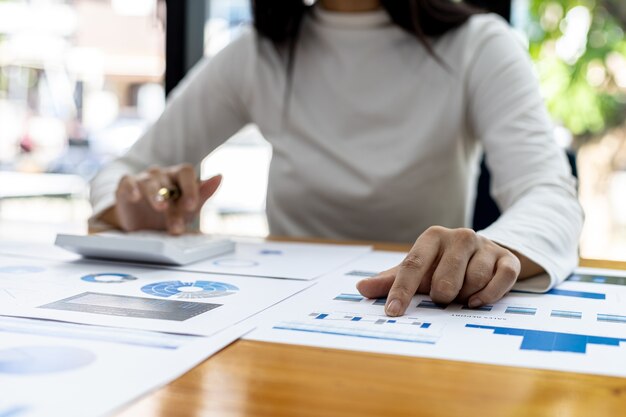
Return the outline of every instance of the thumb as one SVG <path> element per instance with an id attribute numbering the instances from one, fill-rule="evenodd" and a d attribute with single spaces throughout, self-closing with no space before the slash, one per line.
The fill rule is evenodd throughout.
<path id="1" fill-rule="evenodd" d="M 356 286 L 358 291 L 364 296 L 368 298 L 378 298 L 387 296 L 389 291 L 392 286 L 396 276 L 397 270 L 397 266 L 389 270 L 384 271 L 373 277 L 364 279 L 358 282 Z"/>
<path id="2" fill-rule="evenodd" d="M 199 208 L 216 192 L 220 185 L 222 181 L 222 175 L 220 174 L 209 179 L 201 182 L 199 186 L 199 195 L 200 201 Z"/>

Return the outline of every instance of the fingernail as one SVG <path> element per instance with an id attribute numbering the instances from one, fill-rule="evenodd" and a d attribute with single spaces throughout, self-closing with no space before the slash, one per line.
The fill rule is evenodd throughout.
<path id="1" fill-rule="evenodd" d="M 389 302 L 386 308 L 386 314 L 390 316 L 396 316 L 400 314 L 401 308 L 401 304 L 399 300 L 395 299 Z"/>
<path id="2" fill-rule="evenodd" d="M 483 304 L 481 300 L 478 298 L 473 298 L 468 301 L 468 306 L 471 308 L 475 308 L 480 306 Z"/>

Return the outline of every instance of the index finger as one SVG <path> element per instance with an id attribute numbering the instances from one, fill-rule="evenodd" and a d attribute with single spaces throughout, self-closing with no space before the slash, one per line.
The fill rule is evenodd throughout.
<path id="1" fill-rule="evenodd" d="M 389 292 L 385 309 L 386 314 L 390 316 L 400 316 L 405 312 L 412 298 L 415 294 L 423 278 L 437 258 L 440 248 L 440 239 L 438 236 L 425 233 L 419 237 L 409 253 L 398 268 L 396 277 Z"/>
<path id="2" fill-rule="evenodd" d="M 194 168 L 190 165 L 183 165 L 178 168 L 171 174 L 174 180 L 177 184 L 181 192 L 181 200 L 180 202 L 187 211 L 193 211 L 198 207 L 199 197 L 198 182 Z"/>

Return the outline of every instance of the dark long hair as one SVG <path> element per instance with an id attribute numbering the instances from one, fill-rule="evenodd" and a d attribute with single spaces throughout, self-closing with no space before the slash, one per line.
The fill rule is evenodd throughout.
<path id="1" fill-rule="evenodd" d="M 428 38 L 439 36 L 463 24 L 473 15 L 482 11 L 464 3 L 460 3 L 449 0 L 381 0 L 381 4 L 390 16 L 393 22 L 416 37 L 434 57 L 434 53 Z M 258 34 L 272 41 L 277 47 L 282 48 L 292 49 L 297 41 L 300 26 L 303 18 L 311 6 L 305 4 L 303 0 L 251 0 L 254 20 L 254 26 Z"/>

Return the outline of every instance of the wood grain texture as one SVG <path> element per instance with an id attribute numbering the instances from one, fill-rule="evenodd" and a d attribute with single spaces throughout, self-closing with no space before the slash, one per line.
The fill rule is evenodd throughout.
<path id="1" fill-rule="evenodd" d="M 433 416 L 530 417 L 535 416 L 558 417 L 626 416 L 626 379 L 439 360 L 326 349 L 246 341 L 237 341 L 169 385 L 127 407 L 117 417 L 239 416 L 280 417 Z M 626 263 L 591 260 L 582 260 L 580 265 L 626 269 Z M 375 244 L 376 249 L 407 251 L 408 245 Z"/>

